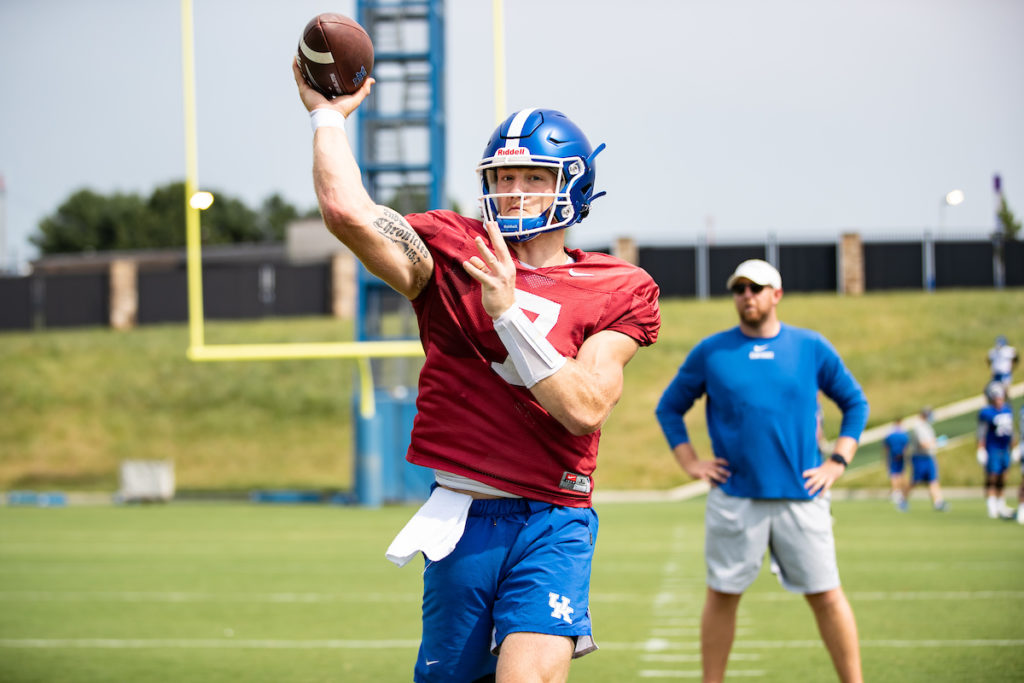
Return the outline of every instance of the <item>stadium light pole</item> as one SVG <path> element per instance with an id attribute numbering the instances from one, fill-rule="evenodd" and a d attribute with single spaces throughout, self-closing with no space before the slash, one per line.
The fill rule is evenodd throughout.
<path id="1" fill-rule="evenodd" d="M 1004 250 L 1006 228 L 1000 215 L 1003 204 L 1001 177 L 998 173 L 993 178 L 993 186 L 995 194 L 995 228 L 992 234 L 993 258 L 993 283 L 995 288 L 1000 290 L 1005 288 L 1005 273 Z"/>
<path id="2" fill-rule="evenodd" d="M 966 199 L 963 191 L 959 189 L 953 189 L 945 194 L 940 202 L 939 214 L 935 236 L 926 228 L 923 244 L 923 286 L 926 291 L 934 290 L 936 280 L 935 253 L 934 255 L 935 238 L 942 235 L 944 231 L 946 208 L 950 206 L 959 206 Z"/>
<path id="3" fill-rule="evenodd" d="M 940 235 L 944 228 L 947 208 L 958 206 L 964 202 L 965 198 L 965 193 L 959 189 L 953 189 L 945 194 L 940 204 L 940 210 L 939 225 Z"/>

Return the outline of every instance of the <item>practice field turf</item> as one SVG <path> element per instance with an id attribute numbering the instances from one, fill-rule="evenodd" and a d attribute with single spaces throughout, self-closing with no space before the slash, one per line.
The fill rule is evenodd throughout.
<path id="1" fill-rule="evenodd" d="M 399 570 L 382 558 L 385 547 L 414 509 L 176 503 L 165 506 L 34 508 L 0 507 L 0 682 L 214 681 L 239 682 L 325 681 L 366 682 L 409 681 L 418 639 L 419 562 Z M 987 519 L 980 499 L 955 502 L 951 513 L 934 513 L 923 502 L 904 515 L 884 501 L 844 501 L 833 504 L 843 582 L 858 617 L 866 678 L 870 681 L 1019 681 L 1024 670 L 1024 526 Z M 574 663 L 570 680 L 590 683 L 699 678 L 698 620 L 703 598 L 703 498 L 679 503 L 605 504 L 600 507 L 601 525 L 593 582 L 593 610 L 600 651 Z M 835 680 L 805 601 L 783 591 L 766 569 L 741 604 L 738 635 L 730 666 L 731 678 L 782 682 Z"/>

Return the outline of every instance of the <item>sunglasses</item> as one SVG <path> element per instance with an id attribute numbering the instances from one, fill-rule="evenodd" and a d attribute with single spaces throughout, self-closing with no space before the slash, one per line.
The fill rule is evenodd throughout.
<path id="1" fill-rule="evenodd" d="M 752 294 L 759 294 L 765 287 L 764 285 L 753 283 L 736 283 L 730 289 L 734 295 L 743 295 L 748 288 Z"/>

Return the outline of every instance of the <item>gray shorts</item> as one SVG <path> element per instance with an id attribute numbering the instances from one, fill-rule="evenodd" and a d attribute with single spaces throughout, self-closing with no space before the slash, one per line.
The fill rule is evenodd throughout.
<path id="1" fill-rule="evenodd" d="M 810 500 L 765 500 L 731 497 L 714 486 L 708 494 L 705 523 L 706 528 L 705 553 L 707 568 L 707 584 L 711 589 L 725 593 L 741 594 L 748 588 L 760 572 L 766 550 L 770 551 L 772 572 L 776 573 L 783 587 L 799 594 L 818 593 L 837 588 L 840 584 L 830 510 L 830 497 L 827 493 Z"/>

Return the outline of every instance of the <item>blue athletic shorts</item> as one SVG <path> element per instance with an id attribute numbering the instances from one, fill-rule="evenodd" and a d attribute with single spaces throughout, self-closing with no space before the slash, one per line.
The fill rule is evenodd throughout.
<path id="1" fill-rule="evenodd" d="M 902 474 L 905 466 L 905 460 L 904 456 L 900 455 L 898 456 L 889 456 L 888 458 L 889 472 L 890 476 Z"/>
<path id="2" fill-rule="evenodd" d="M 1010 462 L 1010 453 L 1008 449 L 999 449 L 989 448 L 987 451 L 988 455 L 985 467 L 986 474 L 1001 474 L 1009 468 Z"/>
<path id="3" fill-rule="evenodd" d="M 926 454 L 914 455 L 912 458 L 912 483 L 930 483 L 938 480 L 937 466 L 934 457 Z"/>
<path id="4" fill-rule="evenodd" d="M 471 506 L 464 532 L 452 554 L 437 562 L 426 561 L 424 573 L 423 632 L 413 680 L 422 683 L 430 681 L 472 681 L 495 672 L 499 645 L 510 632 L 530 632 L 574 637 L 577 657 L 594 650 L 589 609 L 590 573 L 599 520 L 592 508 L 571 508 L 522 499 L 475 500 Z"/>

